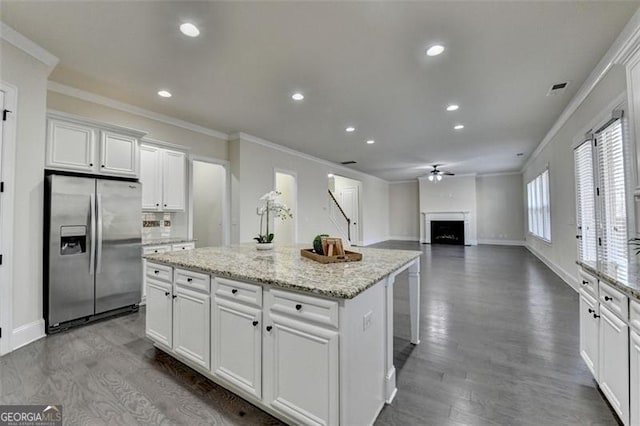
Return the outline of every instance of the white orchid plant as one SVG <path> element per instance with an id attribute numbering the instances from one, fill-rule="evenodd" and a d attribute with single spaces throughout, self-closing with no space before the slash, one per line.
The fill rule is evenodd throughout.
<path id="1" fill-rule="evenodd" d="M 260 227 L 258 236 L 253 238 L 255 240 L 259 243 L 271 243 L 274 238 L 274 234 L 270 232 L 269 228 L 270 220 L 270 213 L 274 217 L 283 220 L 294 217 L 293 216 L 290 208 L 284 204 L 277 201 L 277 197 L 281 195 L 281 192 L 273 190 L 263 195 L 259 200 L 264 203 L 257 208 L 257 213 L 260 217 Z M 266 232 L 263 234 L 263 226 L 265 217 L 266 215 Z"/>

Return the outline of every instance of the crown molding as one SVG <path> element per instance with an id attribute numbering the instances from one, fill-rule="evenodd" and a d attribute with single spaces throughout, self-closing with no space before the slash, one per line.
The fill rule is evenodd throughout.
<path id="1" fill-rule="evenodd" d="M 401 184 L 414 183 L 418 183 L 418 178 L 414 179 L 406 180 L 392 181 L 387 182 L 390 184 Z"/>
<path id="2" fill-rule="evenodd" d="M 59 58 L 54 55 L 39 45 L 0 20 L 0 38 L 17 48 L 23 51 L 44 64 L 52 71 L 59 62 Z"/>
<path id="3" fill-rule="evenodd" d="M 389 184 L 390 182 L 381 178 L 356 170 L 343 166 L 343 165 L 326 160 L 295 150 L 249 134 L 241 132 L 237 132 L 229 135 L 229 141 L 241 140 L 249 142 L 273 149 L 291 155 L 318 163 L 330 167 L 329 173 L 333 173 L 337 171 L 342 171 L 350 173 L 351 175 L 362 176 L 374 179 L 384 183 Z"/>
<path id="4" fill-rule="evenodd" d="M 576 93 L 562 113 L 543 139 L 537 147 L 527 159 L 520 171 L 523 173 L 545 148 L 569 119 L 575 112 L 604 77 L 614 64 L 626 64 L 630 59 L 634 53 L 640 50 L 640 9 L 639 7 L 616 39 Z"/>
<path id="5" fill-rule="evenodd" d="M 493 173 L 479 174 L 476 176 L 480 178 L 483 177 L 496 177 L 501 176 L 518 175 L 522 175 L 522 171 L 512 171 L 508 172 L 499 172 Z"/>
<path id="6" fill-rule="evenodd" d="M 202 134 L 224 140 L 228 140 L 228 134 L 198 125 L 190 122 L 135 106 L 76 88 L 49 80 L 48 84 L 48 90 L 57 93 L 114 109 L 136 115 L 156 121 L 171 125 Z"/>

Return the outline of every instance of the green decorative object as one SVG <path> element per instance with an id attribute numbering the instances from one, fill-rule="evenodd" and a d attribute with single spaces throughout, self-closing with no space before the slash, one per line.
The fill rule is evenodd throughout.
<path id="1" fill-rule="evenodd" d="M 313 243 L 314 252 L 320 255 L 324 255 L 323 251 L 322 242 L 322 238 L 325 237 L 329 237 L 329 235 L 327 234 L 319 234 L 314 238 Z"/>

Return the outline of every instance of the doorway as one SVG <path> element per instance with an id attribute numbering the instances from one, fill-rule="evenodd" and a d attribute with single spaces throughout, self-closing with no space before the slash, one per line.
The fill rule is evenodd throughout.
<path id="1" fill-rule="evenodd" d="M 285 244 L 295 244 L 297 241 L 297 186 L 296 173 L 294 172 L 276 169 L 274 179 L 274 189 L 282 194 L 278 197 L 278 201 L 290 208 L 293 218 L 282 220 L 275 218 L 274 227 L 275 242 Z"/>
<path id="2" fill-rule="evenodd" d="M 362 182 L 357 180 L 336 175 L 329 178 L 329 188 L 339 205 L 342 214 L 349 219 L 349 229 L 350 241 L 352 245 L 361 245 L 361 206 Z"/>
<path id="3" fill-rule="evenodd" d="M 220 246 L 229 244 L 228 216 L 228 169 L 225 164 L 214 160 L 200 159 L 192 159 L 190 171 L 191 179 L 191 190 L 190 194 L 191 206 L 191 229 L 190 234 L 195 241 L 196 247 L 205 247 Z"/>

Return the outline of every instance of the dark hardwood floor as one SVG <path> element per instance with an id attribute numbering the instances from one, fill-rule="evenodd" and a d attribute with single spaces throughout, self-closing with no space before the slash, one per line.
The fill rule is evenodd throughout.
<path id="1" fill-rule="evenodd" d="M 524 248 L 489 246 L 470 247 L 444 246 L 427 246 L 404 242 L 386 242 L 373 247 L 420 249 L 424 252 L 421 271 L 421 344 L 415 347 L 409 343 L 408 282 L 406 273 L 399 276 L 395 290 L 395 363 L 398 370 L 398 394 L 394 402 L 383 409 L 377 421 L 378 425 L 444 425 L 448 424 L 557 425 L 616 424 L 615 417 L 598 391 L 578 353 L 578 295 Z M 65 421 L 67 425 L 104 424 L 244 424 L 280 424 L 275 419 L 154 348 L 144 336 L 144 309 L 139 313 L 105 321 L 45 338 L 0 358 L 0 404 L 63 404 Z"/>

